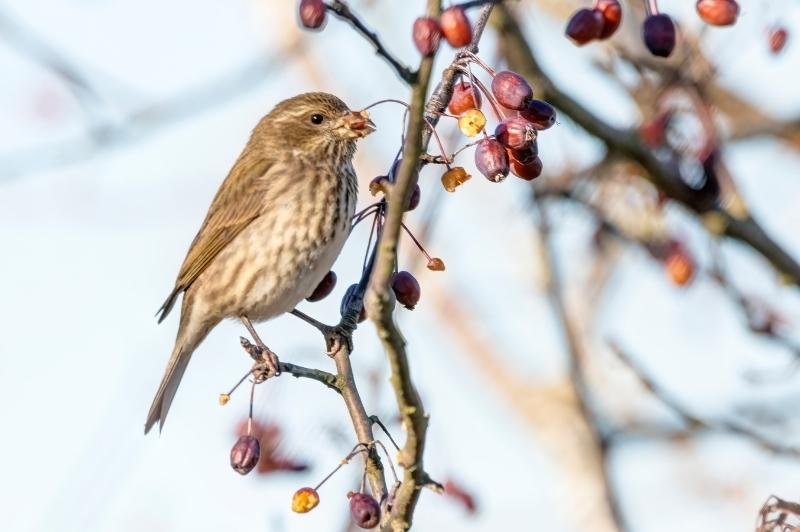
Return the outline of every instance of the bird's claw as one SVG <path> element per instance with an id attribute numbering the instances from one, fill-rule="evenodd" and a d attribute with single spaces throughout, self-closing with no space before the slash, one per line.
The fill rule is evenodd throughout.
<path id="1" fill-rule="evenodd" d="M 323 332 L 327 349 L 326 354 L 331 357 L 335 356 L 345 345 L 350 353 L 353 349 L 352 336 L 352 330 L 341 325 L 336 325 L 338 326 L 326 328 Z"/>

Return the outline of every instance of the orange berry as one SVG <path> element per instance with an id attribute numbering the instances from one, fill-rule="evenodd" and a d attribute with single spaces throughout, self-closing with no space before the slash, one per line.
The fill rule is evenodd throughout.
<path id="1" fill-rule="evenodd" d="M 305 487 L 297 490 L 294 495 L 292 501 L 292 510 L 297 513 L 307 513 L 316 507 L 319 503 L 319 495 L 315 489 L 309 487 Z"/>

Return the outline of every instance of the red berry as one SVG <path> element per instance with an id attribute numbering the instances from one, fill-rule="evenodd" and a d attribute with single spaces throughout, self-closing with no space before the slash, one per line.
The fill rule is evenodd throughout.
<path id="1" fill-rule="evenodd" d="M 685 286 L 691 281 L 694 276 L 695 270 L 695 265 L 693 259 L 686 250 L 681 247 L 670 252 L 665 261 L 667 272 L 671 280 L 678 286 Z"/>
<path id="2" fill-rule="evenodd" d="M 534 156 L 533 158 L 524 163 L 519 160 L 512 158 L 510 164 L 511 172 L 518 177 L 530 181 L 541 175 L 543 167 L 541 159 L 537 156 Z"/>
<path id="3" fill-rule="evenodd" d="M 426 266 L 429 270 L 434 271 L 445 271 L 445 265 L 441 258 L 433 257 L 429 259 L 429 260 Z"/>
<path id="4" fill-rule="evenodd" d="M 475 88 L 471 83 L 461 81 L 453 87 L 453 92 L 448 107 L 448 111 L 452 114 L 458 116 L 471 109 L 480 109 L 482 102 L 482 97 L 480 91 Z"/>
<path id="5" fill-rule="evenodd" d="M 532 162 L 538 155 L 538 145 L 536 141 L 534 141 L 524 149 L 518 150 L 508 149 L 507 152 L 510 162 L 516 161 L 519 163 L 526 164 Z"/>
<path id="6" fill-rule="evenodd" d="M 457 48 L 464 47 L 470 43 L 472 38 L 472 30 L 470 22 L 463 8 L 457 6 L 453 6 L 446 9 L 441 13 L 440 20 L 440 24 L 441 30 L 445 38 L 452 47 Z"/>
<path id="7" fill-rule="evenodd" d="M 344 295 L 340 305 L 340 314 L 344 315 L 349 305 L 350 301 L 358 288 L 358 284 L 353 284 L 349 286 Z M 360 323 L 366 320 L 366 312 L 362 303 L 361 309 L 357 318 L 357 322 Z"/>
<path id="8" fill-rule="evenodd" d="M 429 17 L 418 17 L 413 24 L 413 40 L 420 53 L 424 56 L 430 56 L 434 54 L 438 48 L 441 37 L 441 29 L 438 22 L 434 19 Z"/>
<path id="9" fill-rule="evenodd" d="M 379 524 L 380 518 L 380 505 L 374 498 L 367 494 L 363 493 L 355 493 L 350 496 L 350 512 L 355 524 L 361 528 L 368 529 L 374 528 Z"/>
<path id="10" fill-rule="evenodd" d="M 416 184 L 412 192 L 405 210 L 410 211 L 416 209 L 420 202 L 421 198 L 421 190 L 418 184 Z"/>
<path id="11" fill-rule="evenodd" d="M 602 35 L 605 24 L 604 17 L 600 10 L 584 8 L 577 11 L 573 14 L 568 23 L 565 32 L 566 36 L 579 45 L 583 45 L 593 40 L 598 39 Z"/>
<path id="12" fill-rule="evenodd" d="M 230 455 L 230 465 L 235 471 L 243 475 L 249 473 L 258 463 L 260 456 L 260 444 L 258 439 L 251 435 L 244 435 L 239 437 L 232 449 Z"/>
<path id="13" fill-rule="evenodd" d="M 533 92 L 531 87 L 525 79 L 517 73 L 509 71 L 502 71 L 495 74 L 491 86 L 492 93 L 501 105 L 507 108 L 517 110 L 521 109 L 532 98 Z"/>
<path id="14" fill-rule="evenodd" d="M 606 39 L 613 35 L 618 28 L 621 22 L 622 14 L 621 6 L 618 0 L 598 0 L 596 4 L 595 9 L 600 12 L 603 18 L 603 27 L 599 37 L 599 39 Z"/>
<path id="15" fill-rule="evenodd" d="M 419 283 L 412 274 L 406 271 L 399 271 L 393 275 L 391 287 L 398 301 L 408 309 L 412 311 L 419 301 L 421 294 L 421 289 Z"/>
<path id="16" fill-rule="evenodd" d="M 736 22 L 739 12 L 739 4 L 734 0 L 698 0 L 696 4 L 697 11 L 702 20 L 711 25 L 722 26 L 732 25 Z"/>
<path id="17" fill-rule="evenodd" d="M 788 37 L 788 33 L 786 29 L 782 27 L 776 27 L 769 30 L 769 44 L 770 50 L 773 54 L 777 54 L 781 52 L 785 46 Z"/>
<path id="18" fill-rule="evenodd" d="M 532 124 L 527 120 L 520 116 L 512 116 L 502 121 L 495 129 L 495 138 L 506 148 L 520 150 L 524 149 L 536 139 L 536 132 Z"/>
<path id="19" fill-rule="evenodd" d="M 326 8 L 324 2 L 321 0 L 301 0 L 299 6 L 299 15 L 302 25 L 310 29 L 318 29 L 324 25 L 326 18 Z"/>
<path id="20" fill-rule="evenodd" d="M 323 278 L 310 296 L 305 299 L 310 302 L 316 302 L 321 300 L 328 296 L 332 292 L 336 285 L 337 279 L 335 272 L 329 271 Z"/>
<path id="21" fill-rule="evenodd" d="M 532 124 L 535 129 L 540 130 L 544 130 L 550 128 L 555 124 L 557 117 L 556 110 L 548 103 L 541 100 L 534 99 L 529 101 L 521 111 L 521 115 Z"/>
<path id="22" fill-rule="evenodd" d="M 503 180 L 507 177 L 509 170 L 509 165 L 506 151 L 498 141 L 490 138 L 479 141 L 475 151 L 475 163 L 479 171 L 488 179 L 493 182 L 499 182 Z"/>
<path id="23" fill-rule="evenodd" d="M 661 57 L 668 57 L 674 49 L 676 41 L 676 31 L 675 26 L 672 20 L 668 15 L 662 14 L 650 15 L 645 19 L 643 27 L 643 36 L 646 46 L 653 55 Z"/>

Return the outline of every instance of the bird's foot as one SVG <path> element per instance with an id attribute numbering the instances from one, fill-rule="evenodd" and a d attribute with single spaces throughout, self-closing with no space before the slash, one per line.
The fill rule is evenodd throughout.
<path id="1" fill-rule="evenodd" d="M 331 357 L 335 356 L 343 347 L 347 348 L 349 353 L 353 351 L 352 333 L 353 333 L 352 329 L 341 324 L 333 327 L 327 326 L 323 327 L 321 331 L 325 339 L 327 349 L 326 354 Z"/>
<path id="2" fill-rule="evenodd" d="M 242 346 L 255 361 L 252 372 L 257 382 L 262 382 L 266 379 L 280 375 L 280 364 L 277 355 L 265 345 L 261 341 L 257 340 L 255 345 L 245 338 L 240 336 L 240 341 Z"/>

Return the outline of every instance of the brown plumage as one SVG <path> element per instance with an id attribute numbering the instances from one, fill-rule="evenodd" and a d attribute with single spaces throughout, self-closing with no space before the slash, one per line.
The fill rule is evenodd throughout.
<path id="1" fill-rule="evenodd" d="M 356 141 L 375 129 L 365 112 L 352 112 L 338 97 L 323 93 L 306 93 L 281 102 L 258 123 L 244 149 L 218 191 L 180 269 L 174 289 L 160 309 L 159 323 L 170 312 L 179 294 L 184 294 L 176 343 L 146 420 L 145 433 L 157 422 L 162 427 L 179 383 L 193 352 L 215 325 L 225 318 L 262 321 L 292 310 L 295 305 L 311 293 L 336 259 L 348 234 L 357 196 L 357 180 L 352 164 Z M 270 375 L 278 372 L 277 359 L 270 351 L 267 363 Z"/>

